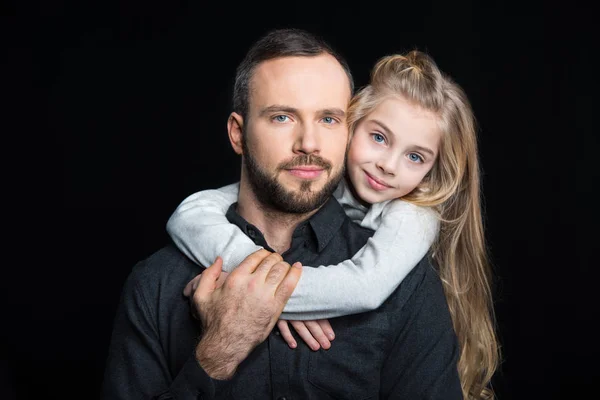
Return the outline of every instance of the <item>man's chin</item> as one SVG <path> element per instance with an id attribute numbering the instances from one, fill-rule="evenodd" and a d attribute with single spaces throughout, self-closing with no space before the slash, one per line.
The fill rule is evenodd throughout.
<path id="1" fill-rule="evenodd" d="M 319 191 L 296 189 L 291 189 L 287 188 L 279 194 L 277 201 L 278 208 L 284 211 L 292 213 L 307 213 L 316 210 L 325 203 L 329 196 L 324 192 L 325 188 L 321 187 Z"/>
<path id="2" fill-rule="evenodd" d="M 295 190 L 285 190 L 285 194 L 284 196 L 288 201 L 293 202 L 304 203 L 302 204 L 314 202 L 317 199 L 322 196 L 322 192 L 323 188 L 318 191 L 305 191 L 297 189 Z"/>

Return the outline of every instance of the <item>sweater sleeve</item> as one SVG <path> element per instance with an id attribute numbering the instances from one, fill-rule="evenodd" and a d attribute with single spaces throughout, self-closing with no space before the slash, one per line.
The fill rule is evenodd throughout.
<path id="1" fill-rule="evenodd" d="M 363 220 L 363 225 L 376 230 L 374 234 L 353 258 L 332 266 L 304 267 L 300 280 L 282 315 L 282 319 L 298 320 L 325 319 L 372 310 L 380 306 L 427 253 L 436 238 L 439 228 L 439 222 L 434 211 L 399 200 L 374 204 L 368 211 Z"/>
<path id="2" fill-rule="evenodd" d="M 250 254 L 262 248 L 256 244 L 235 225 L 230 223 L 226 217 L 227 209 L 238 200 L 239 182 L 217 189 L 199 191 L 187 197 L 176 209 L 167 222 L 167 231 L 175 244 L 183 253 L 196 263 L 203 266 L 208 266 L 212 264 L 218 255 L 223 258 L 223 270 L 230 273 Z"/>
<path id="3" fill-rule="evenodd" d="M 395 290 L 402 280 L 426 254 L 437 235 L 439 224 L 434 212 L 430 209 L 416 206 L 400 200 L 396 200 L 375 204 L 368 209 L 355 199 L 346 184 L 342 183 L 337 189 L 334 195 L 350 218 L 368 228 L 375 230 L 375 234 L 355 256 L 336 265 L 314 267 L 305 265 L 299 283 L 285 307 L 281 318 L 291 320 L 325 319 L 376 309 Z M 225 215 L 229 206 L 237 200 L 239 185 L 233 184 L 220 189 L 200 191 L 186 198 L 178 207 L 167 223 L 167 229 L 178 248 L 191 259 L 201 265 L 210 265 L 219 254 L 223 259 L 223 269 L 229 273 L 238 266 L 243 259 L 260 248 L 236 226 L 229 223 Z"/>

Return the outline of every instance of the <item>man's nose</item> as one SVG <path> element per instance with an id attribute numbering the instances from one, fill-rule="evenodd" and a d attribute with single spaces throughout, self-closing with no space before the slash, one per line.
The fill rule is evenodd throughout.
<path id="1" fill-rule="evenodd" d="M 318 127 L 314 126 L 314 124 L 308 123 L 302 123 L 304 124 L 299 124 L 297 128 L 294 146 L 294 152 L 306 154 L 318 153 L 320 150 L 320 133 Z"/>

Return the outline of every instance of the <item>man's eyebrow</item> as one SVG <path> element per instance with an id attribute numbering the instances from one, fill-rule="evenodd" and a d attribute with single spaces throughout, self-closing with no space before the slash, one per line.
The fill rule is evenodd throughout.
<path id="1" fill-rule="evenodd" d="M 376 119 L 369 120 L 375 123 L 381 127 L 388 135 L 395 136 L 393 132 L 382 122 Z M 433 157 L 435 157 L 435 152 L 429 148 L 417 145 L 416 144 L 413 148 L 420 151 L 428 153 Z"/>
<path id="2" fill-rule="evenodd" d="M 278 112 L 282 112 L 294 114 L 298 114 L 298 109 L 290 106 L 282 105 L 273 105 L 262 108 L 259 113 L 260 116 L 264 116 L 267 114 Z M 342 118 L 347 114 L 340 108 L 326 108 L 324 109 L 318 110 L 318 114 L 325 115 L 330 115 Z"/>
<path id="3" fill-rule="evenodd" d="M 298 110 L 296 108 L 284 105 L 273 105 L 262 108 L 259 113 L 260 116 L 264 116 L 264 115 L 276 112 L 282 112 L 295 114 Z"/>
<path id="4" fill-rule="evenodd" d="M 320 110 L 320 113 L 324 115 L 329 115 L 336 116 L 341 118 L 345 117 L 346 113 L 341 109 L 337 108 L 325 108 L 327 109 Z"/>

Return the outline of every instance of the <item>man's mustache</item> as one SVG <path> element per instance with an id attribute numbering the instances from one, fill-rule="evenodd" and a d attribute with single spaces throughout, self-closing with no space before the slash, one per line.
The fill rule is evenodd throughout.
<path id="1" fill-rule="evenodd" d="M 332 168 L 332 164 L 328 161 L 319 156 L 310 154 L 308 155 L 303 155 L 296 157 L 289 161 L 281 163 L 279 166 L 279 170 L 291 169 L 295 167 L 303 166 L 307 165 L 320 167 L 329 172 Z"/>

